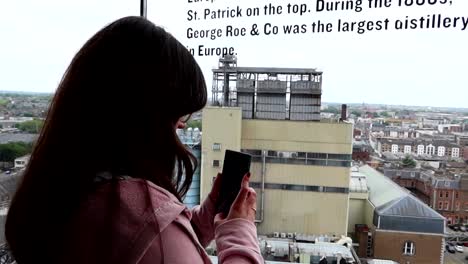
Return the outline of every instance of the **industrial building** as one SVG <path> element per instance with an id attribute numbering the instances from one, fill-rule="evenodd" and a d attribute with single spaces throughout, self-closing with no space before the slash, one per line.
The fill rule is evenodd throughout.
<path id="1" fill-rule="evenodd" d="M 257 190 L 257 221 L 259 234 L 270 235 L 276 232 L 309 234 L 346 235 L 348 231 L 349 179 L 351 162 L 353 125 L 342 120 L 320 120 L 320 111 L 322 88 L 322 72 L 312 69 L 238 67 L 235 57 L 225 57 L 220 60 L 219 68 L 213 70 L 212 106 L 206 107 L 203 113 L 201 200 L 207 196 L 211 188 L 212 179 L 222 168 L 225 150 L 230 149 L 249 153 L 253 156 L 251 186 Z"/>

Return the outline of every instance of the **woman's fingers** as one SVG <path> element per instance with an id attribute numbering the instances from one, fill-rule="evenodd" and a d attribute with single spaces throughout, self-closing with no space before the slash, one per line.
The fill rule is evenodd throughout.
<path id="1" fill-rule="evenodd" d="M 245 175 L 244 176 L 241 185 L 241 189 L 233 203 L 233 207 L 238 210 L 244 203 L 244 202 L 248 196 L 249 192 L 249 173 Z"/>
<path id="2" fill-rule="evenodd" d="M 256 193 L 254 189 L 249 186 L 249 174 L 246 174 L 243 179 L 240 191 L 234 202 L 232 206 L 228 217 L 229 219 L 238 218 L 243 218 L 251 221 L 255 221 L 256 211 Z"/>
<path id="3" fill-rule="evenodd" d="M 257 212 L 256 203 L 256 193 L 254 189 L 249 187 L 248 195 L 245 202 L 246 206 L 247 208 L 248 206 L 248 219 L 252 221 L 254 221 L 256 217 L 256 210 Z"/>

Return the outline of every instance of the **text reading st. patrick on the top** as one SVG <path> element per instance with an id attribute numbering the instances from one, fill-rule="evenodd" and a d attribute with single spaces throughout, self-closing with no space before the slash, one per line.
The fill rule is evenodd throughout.
<path id="1" fill-rule="evenodd" d="M 285 3 L 282 5 L 267 4 L 263 6 L 253 7 L 240 7 L 242 6 L 219 8 L 205 8 L 201 10 L 196 10 L 192 9 L 187 11 L 187 20 L 190 21 L 197 20 L 236 18 L 247 16 L 273 15 L 290 14 L 305 15 L 312 12 L 318 13 L 322 12 L 341 11 L 348 11 L 361 12 L 365 8 L 373 9 L 374 8 L 387 8 L 392 6 L 401 7 L 422 6 L 445 5 L 452 5 L 453 0 L 351 0 L 337 1 L 315 0 L 313 4 L 297 4 Z M 200 2 L 211 2 L 215 0 L 188 0 L 189 3 Z"/>

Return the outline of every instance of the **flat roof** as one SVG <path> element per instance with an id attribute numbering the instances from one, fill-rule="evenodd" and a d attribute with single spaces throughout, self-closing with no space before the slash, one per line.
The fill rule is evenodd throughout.
<path id="1" fill-rule="evenodd" d="M 317 70 L 312 68 L 288 68 L 266 67 L 234 67 L 232 68 L 221 68 L 213 69 L 213 73 L 222 73 L 226 72 L 231 73 L 260 73 L 260 74 L 264 73 L 287 74 L 312 74 L 319 75 L 323 73 L 323 72 Z"/>

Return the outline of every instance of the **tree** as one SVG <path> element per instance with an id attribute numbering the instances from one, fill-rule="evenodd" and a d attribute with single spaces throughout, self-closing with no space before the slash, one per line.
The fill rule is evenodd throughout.
<path id="1" fill-rule="evenodd" d="M 380 113 L 380 116 L 384 117 L 388 117 L 387 118 L 391 116 L 387 113 L 389 112 L 384 111 Z"/>
<path id="2" fill-rule="evenodd" d="M 12 142 L 4 144 L 0 144 L 0 161 L 5 162 L 12 162 L 17 158 L 23 156 L 32 152 L 32 143 L 20 142 Z"/>
<path id="3" fill-rule="evenodd" d="M 404 159 L 402 161 L 402 166 L 408 168 L 414 168 L 416 165 L 416 161 L 413 159 L 408 155 L 406 155 Z"/>
<path id="4" fill-rule="evenodd" d="M 195 128 L 199 128 L 200 132 L 202 129 L 202 121 L 200 120 L 189 120 L 187 123 L 187 127 Z"/>
<path id="5" fill-rule="evenodd" d="M 354 110 L 350 113 L 353 115 L 357 117 L 361 117 L 361 113 L 359 111 L 355 110 Z"/>
<path id="6" fill-rule="evenodd" d="M 340 112 L 341 111 L 337 108 L 332 106 L 330 106 L 326 109 L 322 111 L 325 112 L 336 114 L 339 114 Z"/>
<path id="7" fill-rule="evenodd" d="M 15 125 L 15 127 L 19 129 L 24 132 L 31 133 L 39 133 L 43 125 L 43 121 L 41 120 L 31 120 L 33 121 L 28 121 L 21 123 Z"/>

